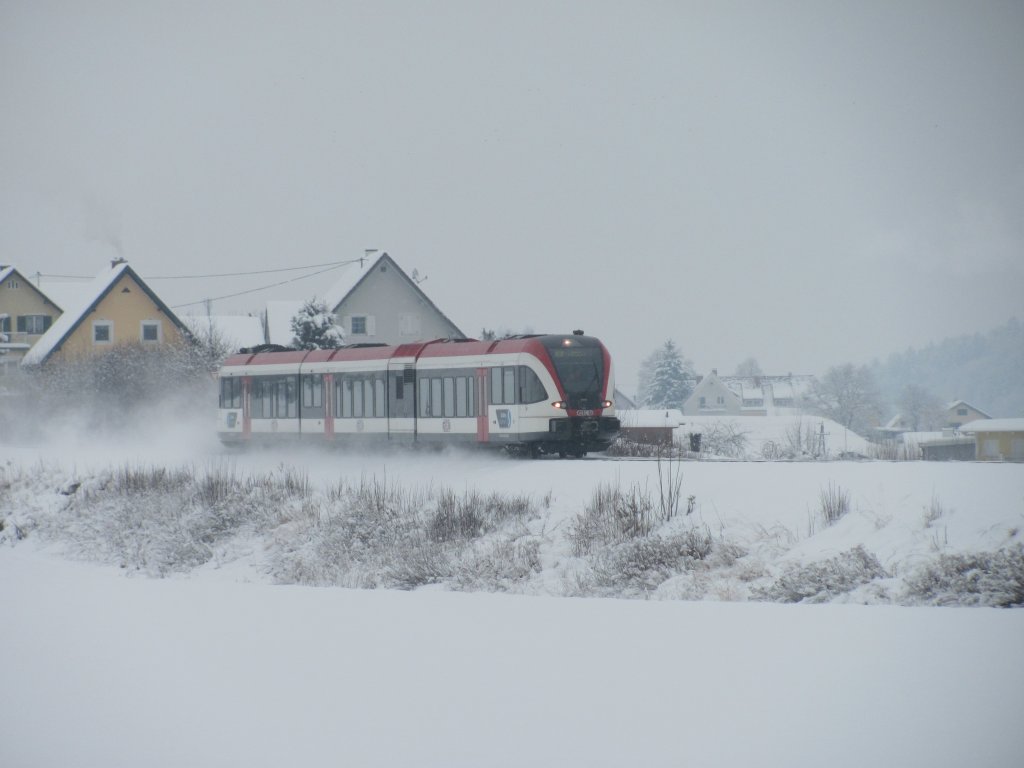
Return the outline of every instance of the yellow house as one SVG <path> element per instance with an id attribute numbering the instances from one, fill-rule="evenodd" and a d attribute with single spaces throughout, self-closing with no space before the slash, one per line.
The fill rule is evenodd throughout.
<path id="1" fill-rule="evenodd" d="M 61 308 L 40 289 L 23 276 L 14 266 L 0 264 L 0 335 L 0 363 L 16 362 L 43 336 L 62 314 Z"/>
<path id="2" fill-rule="evenodd" d="M 973 434 L 976 441 L 976 456 L 980 460 L 1024 461 L 1024 418 L 1000 418 L 998 419 L 982 419 L 971 422 L 961 427 L 960 431 L 966 434 Z"/>
<path id="3" fill-rule="evenodd" d="M 191 337 L 186 327 L 125 261 L 117 260 L 84 288 L 78 307 L 69 307 L 29 351 L 22 361 L 22 366 L 41 365 L 52 359 L 100 354 L 119 344 L 159 345 L 179 342 Z"/>

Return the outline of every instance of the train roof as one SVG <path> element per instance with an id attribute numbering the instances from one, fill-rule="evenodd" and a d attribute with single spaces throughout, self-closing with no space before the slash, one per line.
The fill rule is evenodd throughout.
<path id="1" fill-rule="evenodd" d="M 371 344 L 355 344 L 332 349 L 310 350 L 298 350 L 268 345 L 243 350 L 225 360 L 223 367 L 230 367 L 371 360 L 386 360 L 394 358 L 411 358 L 415 359 L 514 353 L 519 352 L 539 352 L 553 342 L 560 343 L 566 338 L 588 346 L 601 346 L 600 341 L 595 338 L 576 334 L 537 334 L 510 337 L 498 340 L 454 339 L 440 339 L 394 346 Z"/>

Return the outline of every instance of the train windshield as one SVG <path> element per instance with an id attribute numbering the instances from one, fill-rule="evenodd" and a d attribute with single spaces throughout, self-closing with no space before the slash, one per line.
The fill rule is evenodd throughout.
<path id="1" fill-rule="evenodd" d="M 568 346 L 552 346 L 547 348 L 566 395 L 600 393 L 603 385 L 603 357 L 602 348 L 595 346 L 586 346 L 573 344 Z"/>

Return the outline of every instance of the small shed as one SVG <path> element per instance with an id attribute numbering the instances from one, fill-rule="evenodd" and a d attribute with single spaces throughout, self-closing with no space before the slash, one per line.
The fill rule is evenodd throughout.
<path id="1" fill-rule="evenodd" d="M 983 460 L 1024 461 L 1024 418 L 999 418 L 997 419 L 979 419 L 963 425 L 960 429 L 963 434 L 973 435 L 975 441 L 977 458 Z"/>
<path id="2" fill-rule="evenodd" d="M 929 461 L 971 461 L 975 459 L 975 441 L 972 437 L 954 436 L 925 441 L 917 443 L 923 459 Z"/>
<path id="3" fill-rule="evenodd" d="M 621 426 L 621 433 L 624 438 L 635 443 L 651 445 L 672 445 L 674 430 L 683 424 L 683 412 L 677 409 L 637 409 L 617 411 Z"/>

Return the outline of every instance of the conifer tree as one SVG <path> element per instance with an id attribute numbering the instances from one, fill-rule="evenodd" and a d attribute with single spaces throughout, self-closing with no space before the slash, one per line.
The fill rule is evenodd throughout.
<path id="1" fill-rule="evenodd" d="M 336 324 L 335 316 L 329 312 L 325 303 L 314 298 L 306 301 L 302 307 L 292 320 L 291 327 L 293 334 L 292 345 L 299 349 L 309 350 L 318 349 L 332 349 L 340 347 L 344 342 L 343 330 Z"/>
<path id="2" fill-rule="evenodd" d="M 641 367 L 639 399 L 644 406 L 650 408 L 666 408 L 681 409 L 685 401 L 692 392 L 694 375 L 692 362 L 684 359 L 674 341 L 668 339 L 665 344 L 646 359 Z"/>

